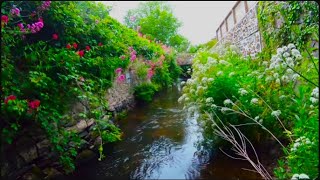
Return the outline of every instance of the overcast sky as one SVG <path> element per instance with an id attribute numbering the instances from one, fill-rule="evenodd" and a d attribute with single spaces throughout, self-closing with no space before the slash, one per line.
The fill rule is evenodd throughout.
<path id="1" fill-rule="evenodd" d="M 193 45 L 204 43 L 215 37 L 217 29 L 222 21 L 226 16 L 236 2 L 237 1 L 168 1 L 173 10 L 174 15 L 184 24 L 179 28 L 179 33 L 183 35 L 191 41 Z M 110 12 L 110 16 L 113 17 L 122 23 L 124 23 L 124 17 L 129 9 L 135 9 L 141 1 L 104 1 L 102 2 L 108 5 L 112 5 L 113 7 L 112 11 Z"/>

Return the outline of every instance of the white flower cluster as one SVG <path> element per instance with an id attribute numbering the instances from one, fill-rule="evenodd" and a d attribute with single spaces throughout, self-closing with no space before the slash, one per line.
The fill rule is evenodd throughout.
<path id="1" fill-rule="evenodd" d="M 253 98 L 251 101 L 251 104 L 258 104 L 258 99 L 257 98 Z"/>
<path id="2" fill-rule="evenodd" d="M 238 91 L 241 96 L 248 94 L 248 93 L 244 88 L 240 88 L 239 91 Z"/>
<path id="3" fill-rule="evenodd" d="M 304 136 L 301 137 L 295 140 L 295 144 L 294 142 L 292 149 L 291 147 L 291 151 L 296 151 L 298 147 L 304 144 L 312 144 L 310 140 Z"/>
<path id="4" fill-rule="evenodd" d="M 215 59 L 211 57 L 208 57 L 207 60 L 208 65 L 213 66 L 217 65 L 218 63 L 219 62 Z"/>
<path id="5" fill-rule="evenodd" d="M 308 179 L 310 179 L 309 176 L 303 173 L 301 174 L 294 174 L 291 179 L 292 180 Z"/>
<path id="6" fill-rule="evenodd" d="M 257 116 L 253 119 L 255 119 L 255 121 L 259 122 L 261 125 L 263 123 L 263 119 L 262 119 L 258 116 Z"/>
<path id="7" fill-rule="evenodd" d="M 275 110 L 277 111 L 272 111 L 271 115 L 275 117 L 279 117 L 281 113 L 281 111 L 279 110 Z"/>
<path id="8" fill-rule="evenodd" d="M 210 103 L 214 102 L 213 98 L 212 97 L 208 97 L 206 100 L 206 103 Z"/>
<path id="9" fill-rule="evenodd" d="M 228 105 L 234 103 L 229 99 L 225 99 L 227 100 L 224 100 L 223 104 L 224 102 L 224 105 Z"/>
<path id="10" fill-rule="evenodd" d="M 317 104 L 319 101 L 319 88 L 317 87 L 315 88 L 314 88 L 311 94 L 310 100 L 313 104 Z"/>
<path id="11" fill-rule="evenodd" d="M 277 54 L 272 56 L 269 67 L 265 70 L 280 70 L 285 69 L 284 73 L 285 72 L 281 77 L 278 73 L 273 73 L 273 76 L 267 76 L 265 80 L 267 82 L 273 81 L 274 79 L 277 84 L 281 83 L 285 84 L 291 81 L 296 81 L 300 75 L 296 73 L 290 68 L 294 68 L 297 65 L 299 64 L 299 60 L 302 59 L 300 52 L 296 49 L 294 44 L 288 44 L 288 46 L 284 46 L 280 48 L 277 49 Z M 267 66 L 268 62 L 263 62 L 262 64 L 266 66 Z"/>

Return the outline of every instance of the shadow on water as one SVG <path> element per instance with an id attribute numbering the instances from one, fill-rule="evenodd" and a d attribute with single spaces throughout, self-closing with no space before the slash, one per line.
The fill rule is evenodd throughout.
<path id="1" fill-rule="evenodd" d="M 181 88 L 179 83 L 171 88 L 170 88 L 159 93 L 150 104 L 136 107 L 128 113 L 127 117 L 119 122 L 121 128 L 124 133 L 123 140 L 117 143 L 111 148 L 106 146 L 105 149 L 112 149 L 106 155 L 105 159 L 100 162 L 95 159 L 77 168 L 76 172 L 69 176 L 71 178 L 100 179 L 104 179 L 108 177 L 124 177 L 134 179 L 219 179 L 223 178 L 230 179 L 255 179 L 260 178 L 258 174 L 252 172 L 241 170 L 242 167 L 251 168 L 247 162 L 233 160 L 219 153 L 210 158 L 210 153 L 203 148 L 199 143 L 202 139 L 202 130 L 197 121 L 198 114 L 190 115 L 183 108 L 183 104 L 179 104 L 177 101 L 181 94 Z"/>

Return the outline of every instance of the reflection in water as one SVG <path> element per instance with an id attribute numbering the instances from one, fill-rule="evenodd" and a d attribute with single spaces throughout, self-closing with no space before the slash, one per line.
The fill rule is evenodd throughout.
<path id="1" fill-rule="evenodd" d="M 210 157 L 208 152 L 203 147 L 198 145 L 202 138 L 202 133 L 197 121 L 198 114 L 190 115 L 184 110 L 182 105 L 177 102 L 181 92 L 180 83 L 167 90 L 158 94 L 150 105 L 142 107 L 136 107 L 128 114 L 127 118 L 120 122 L 120 126 L 124 133 L 123 141 L 117 143 L 103 161 L 99 162 L 95 160 L 79 167 L 73 176 L 90 179 L 95 178 L 104 179 L 111 176 L 118 177 L 125 177 L 135 179 L 184 179 L 207 178 L 215 177 L 218 178 L 230 177 L 228 172 L 226 176 L 222 169 L 230 167 L 230 163 L 235 163 L 232 161 L 226 161 L 220 162 L 217 159 L 218 164 L 209 162 Z M 240 169 L 241 166 L 235 166 L 235 169 Z M 219 163 L 223 165 L 219 168 Z M 227 162 L 227 164 L 222 163 Z"/>

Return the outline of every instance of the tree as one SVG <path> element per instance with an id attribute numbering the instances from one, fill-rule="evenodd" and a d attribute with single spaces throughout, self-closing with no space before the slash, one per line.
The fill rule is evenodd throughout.
<path id="1" fill-rule="evenodd" d="M 190 45 L 190 41 L 185 37 L 179 34 L 177 34 L 173 36 L 169 39 L 169 44 L 173 47 L 179 52 L 187 51 L 187 49 L 188 49 Z"/>
<path id="2" fill-rule="evenodd" d="M 137 9 L 129 10 L 125 18 L 125 24 L 129 27 L 134 29 L 154 39 L 154 38 L 170 46 L 170 38 L 176 35 L 178 28 L 183 24 L 173 15 L 171 7 L 165 2 L 153 1 L 151 2 L 140 3 Z"/>

